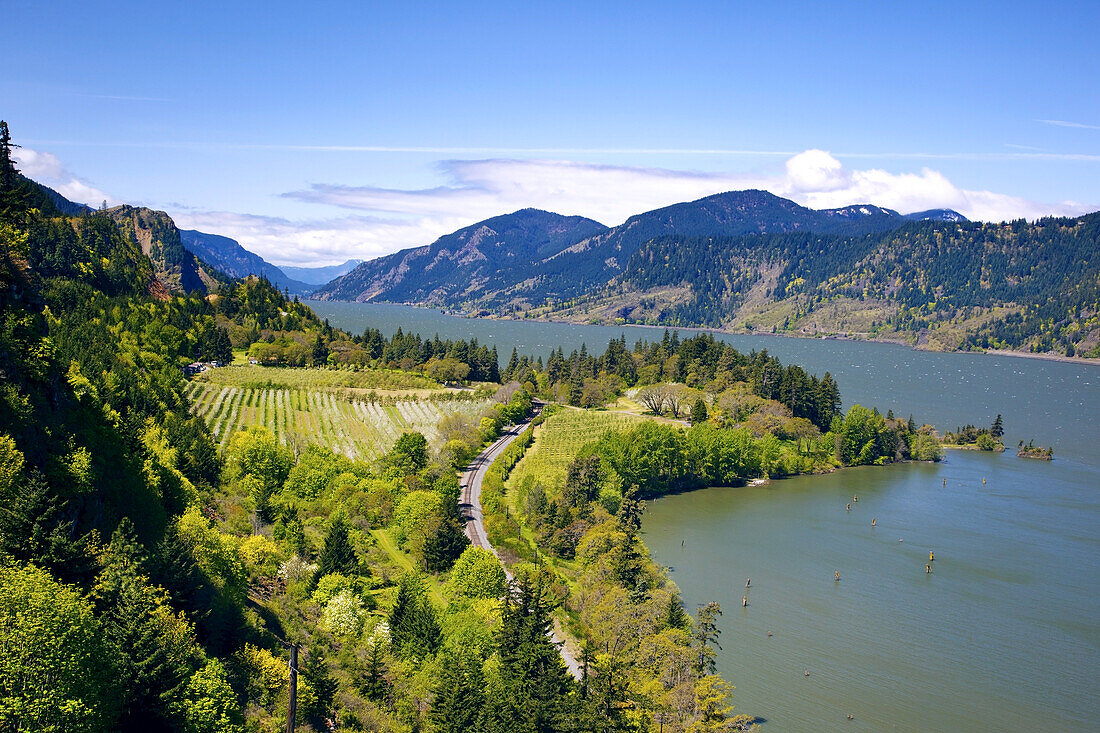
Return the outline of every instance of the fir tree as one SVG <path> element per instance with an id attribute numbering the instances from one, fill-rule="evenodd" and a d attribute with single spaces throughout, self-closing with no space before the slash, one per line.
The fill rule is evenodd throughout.
<path id="1" fill-rule="evenodd" d="M 358 559 L 349 537 L 349 530 L 346 518 L 342 513 L 338 513 L 332 520 L 319 559 L 319 568 L 316 576 L 318 580 L 325 575 L 337 572 L 350 575 L 356 574 L 358 567 Z"/>
<path id="2" fill-rule="evenodd" d="M 394 606 L 389 618 L 391 642 L 396 654 L 406 657 L 423 657 L 434 652 L 438 647 L 441 640 L 441 630 L 433 608 L 427 597 L 423 584 L 419 576 L 413 573 L 406 573 L 400 580 Z"/>
<path id="3" fill-rule="evenodd" d="M 428 718 L 434 733 L 462 733 L 478 729 L 478 723 L 485 703 L 484 680 L 481 657 L 468 651 L 452 651 L 441 654 L 439 678 L 433 690 L 434 695 Z"/>
<path id="4" fill-rule="evenodd" d="M 701 397 L 695 401 L 690 414 L 690 419 L 691 425 L 698 425 L 706 422 L 709 416 L 705 402 Z"/>

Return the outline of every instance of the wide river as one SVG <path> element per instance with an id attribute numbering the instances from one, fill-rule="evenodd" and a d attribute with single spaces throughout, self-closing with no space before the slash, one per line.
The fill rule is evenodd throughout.
<path id="1" fill-rule="evenodd" d="M 645 539 L 657 561 L 670 567 L 689 610 L 714 599 L 724 608 L 718 669 L 734 685 L 736 710 L 765 719 L 764 731 L 953 731 L 1022 729 L 1052 731 L 1100 730 L 1100 366 L 987 355 L 929 353 L 887 344 L 717 334 L 742 351 L 763 350 L 820 375 L 828 370 L 837 379 L 846 407 L 857 402 L 935 425 L 941 432 L 968 423 L 986 425 L 1002 413 L 1009 452 L 999 455 L 951 451 L 942 464 L 850 469 L 823 476 L 786 479 L 764 487 L 714 488 L 651 501 L 644 520 Z M 388 334 L 397 329 L 495 344 L 503 361 L 513 350 L 544 357 L 559 345 L 601 354 L 610 338 L 659 339 L 661 330 L 458 318 L 406 306 L 310 302 L 320 316 L 356 333 L 371 325 Z M 1051 463 L 1016 458 L 1012 446 L 1031 440 L 1056 449 Z M 926 572 L 929 551 L 936 552 L 931 574 Z"/>

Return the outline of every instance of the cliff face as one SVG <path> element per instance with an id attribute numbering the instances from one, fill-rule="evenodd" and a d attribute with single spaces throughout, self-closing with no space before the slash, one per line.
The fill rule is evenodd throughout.
<path id="1" fill-rule="evenodd" d="M 165 212 L 123 205 L 112 209 L 108 212 L 123 234 L 139 247 L 152 263 L 156 278 L 169 293 L 176 294 L 195 291 L 207 293 L 217 278 L 213 272 L 209 272 L 197 258 L 183 247 L 179 231 L 174 222 Z"/>

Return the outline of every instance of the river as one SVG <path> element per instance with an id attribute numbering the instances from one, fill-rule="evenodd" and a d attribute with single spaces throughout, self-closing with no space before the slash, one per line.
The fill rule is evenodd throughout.
<path id="1" fill-rule="evenodd" d="M 1100 716 L 1100 562 L 1100 366 L 978 354 L 936 354 L 889 344 L 718 334 L 741 351 L 763 350 L 820 375 L 829 370 L 838 381 L 846 407 L 857 402 L 935 425 L 941 432 L 970 422 L 985 426 L 1002 413 L 1009 452 L 998 455 L 951 451 L 942 464 L 850 469 L 829 475 L 781 480 L 764 487 L 712 488 L 652 501 L 645 516 L 645 539 L 656 561 L 669 566 L 690 611 L 712 599 L 724 607 L 719 670 L 734 685 L 736 710 L 766 719 L 765 731 L 806 731 L 839 728 L 862 731 L 975 730 L 1017 728 L 1066 731 L 1095 730 Z M 404 306 L 309 302 L 335 325 L 358 333 L 370 324 L 388 334 L 397 329 L 495 344 L 503 360 L 513 350 L 544 357 L 558 345 L 601 353 L 610 338 L 660 339 L 661 330 L 458 318 Z M 1056 448 L 1052 463 L 1017 459 L 1011 446 L 1030 440 Z M 930 549 L 936 553 L 932 574 L 924 572 Z"/>

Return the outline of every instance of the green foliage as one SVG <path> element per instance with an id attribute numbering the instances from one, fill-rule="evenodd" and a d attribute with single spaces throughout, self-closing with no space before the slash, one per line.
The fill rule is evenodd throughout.
<path id="1" fill-rule="evenodd" d="M 693 634 L 695 657 L 693 664 L 695 672 L 701 676 L 705 674 L 713 675 L 716 670 L 715 652 L 714 647 L 721 649 L 717 639 L 721 632 L 718 626 L 718 618 L 722 613 L 720 605 L 713 601 L 699 608 L 695 618 Z"/>
<path id="2" fill-rule="evenodd" d="M 112 685 L 114 665 L 117 661 L 100 635 L 100 626 L 89 603 L 77 589 L 56 582 L 47 572 L 29 565 L 0 564 L 0 679 L 0 731 L 106 731 L 111 729 L 115 711 Z"/>
<path id="3" fill-rule="evenodd" d="M 433 689 L 433 698 L 428 720 L 432 730 L 438 733 L 462 733 L 477 729 L 485 703 L 484 675 L 482 667 L 483 661 L 478 655 L 468 652 L 448 651 L 441 654 L 439 661 L 440 672 L 438 680 Z"/>
<path id="4" fill-rule="evenodd" d="M 415 474 L 426 467 L 428 463 L 427 441 L 422 434 L 414 432 L 403 433 L 386 457 L 386 463 L 403 475 Z"/>
<path id="5" fill-rule="evenodd" d="M 451 573 L 451 585 L 460 596 L 478 598 L 500 598 L 504 591 L 507 578 L 499 560 L 493 553 L 479 547 L 470 546 L 466 549 L 455 563 Z"/>
<path id="6" fill-rule="evenodd" d="M 234 690 L 230 685 L 225 667 L 219 659 L 210 659 L 191 676 L 183 690 L 176 708 L 176 716 L 184 733 L 240 733 L 244 730 L 243 719 Z"/>
<path id="7" fill-rule="evenodd" d="M 485 731 L 544 731 L 561 729 L 565 726 L 570 707 L 569 697 L 575 686 L 556 648 L 549 638 L 551 605 L 541 580 L 521 575 L 512 591 L 505 596 L 498 650 L 500 665 L 490 683 L 482 726 Z"/>
<path id="8" fill-rule="evenodd" d="M 228 482 L 239 484 L 251 496 L 258 515 L 269 521 L 273 518 L 272 496 L 279 491 L 286 480 L 294 460 L 292 451 L 280 445 L 270 430 L 261 426 L 254 426 L 233 436 L 225 452 L 225 477 Z"/>

